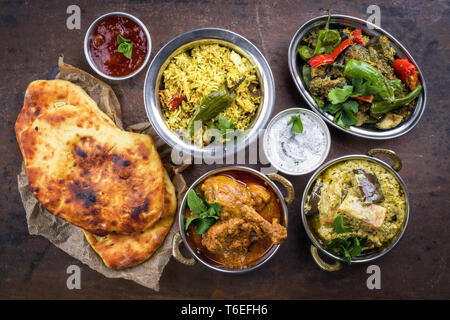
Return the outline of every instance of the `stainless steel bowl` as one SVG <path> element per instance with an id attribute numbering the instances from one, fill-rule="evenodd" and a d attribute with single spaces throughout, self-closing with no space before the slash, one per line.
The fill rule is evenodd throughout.
<path id="1" fill-rule="evenodd" d="M 199 261 L 206 266 L 214 270 L 226 273 L 237 274 L 245 273 L 254 270 L 258 268 L 271 259 L 278 250 L 281 245 L 273 245 L 257 263 L 245 269 L 230 269 L 224 268 L 214 265 L 203 259 L 193 250 L 187 241 L 184 229 L 184 221 L 183 216 L 187 203 L 187 195 L 189 191 L 204 181 L 208 177 L 221 173 L 233 171 L 238 172 L 242 172 L 253 175 L 263 180 L 274 192 L 277 196 L 282 208 L 284 219 L 284 226 L 287 227 L 288 223 L 288 212 L 287 205 L 292 203 L 295 197 L 293 185 L 285 178 L 275 173 L 265 175 L 260 172 L 250 168 L 239 166 L 230 166 L 212 170 L 198 178 L 187 191 L 183 199 L 178 212 L 179 232 L 173 237 L 173 243 L 172 254 L 176 260 L 186 265 L 191 266 L 196 264 L 196 261 Z M 195 258 L 185 258 L 178 249 L 182 242 L 184 245 Z M 279 182 L 283 185 L 287 192 L 287 196 L 285 198 L 273 181 Z"/>
<path id="2" fill-rule="evenodd" d="M 341 262 L 347 262 L 344 258 L 326 250 L 320 241 L 312 231 L 307 217 L 304 210 L 307 196 L 317 177 L 328 168 L 340 162 L 351 160 L 365 160 L 376 163 L 386 169 L 394 175 L 398 181 L 406 197 L 406 215 L 404 223 L 401 229 L 390 243 L 381 249 L 371 253 L 353 258 L 351 263 L 366 263 L 382 257 L 398 244 L 406 229 L 409 219 L 410 206 L 409 201 L 409 195 L 405 183 L 398 173 L 402 167 L 402 163 L 400 159 L 394 151 L 385 149 L 370 149 L 366 155 L 350 155 L 339 157 L 324 164 L 313 174 L 304 190 L 301 205 L 301 212 L 303 225 L 306 231 L 308 236 L 313 243 L 310 248 L 313 259 L 321 269 L 328 271 L 338 271 L 341 267 Z M 336 261 L 335 265 L 331 265 L 322 260 L 319 256 L 317 249 L 319 249 L 323 254 Z M 394 160 L 394 165 L 392 166 L 374 156 L 378 154 L 383 154 Z"/>
<path id="3" fill-rule="evenodd" d="M 102 15 L 98 18 L 93 22 L 92 22 L 87 31 L 84 40 L 84 50 L 85 56 L 89 64 L 94 71 L 101 76 L 108 79 L 113 80 L 123 80 L 128 79 L 134 76 L 140 72 L 147 64 L 150 58 L 151 54 L 151 38 L 147 28 L 141 20 L 134 16 L 130 14 L 123 12 L 113 12 Z M 147 53 L 146 57 L 142 65 L 136 70 L 128 75 L 121 77 L 115 77 L 108 75 L 104 73 L 100 70 L 92 59 L 89 52 L 89 43 L 88 39 L 90 34 L 97 23 L 108 16 L 123 16 L 129 18 L 135 22 L 141 27 L 145 34 L 148 40 Z"/>
<path id="4" fill-rule="evenodd" d="M 400 57 L 407 59 L 414 63 L 418 70 L 423 89 L 417 101 L 416 107 L 408 120 L 393 129 L 383 131 L 372 128 L 354 127 L 353 125 L 348 131 L 333 123 L 333 116 L 322 111 L 313 98 L 306 87 L 301 76 L 300 63 L 300 58 L 297 53 L 297 48 L 302 39 L 311 29 L 325 25 L 329 16 L 322 16 L 311 19 L 301 26 L 295 34 L 290 44 L 288 54 L 289 69 L 292 77 L 299 91 L 310 107 L 326 121 L 331 125 L 343 131 L 351 134 L 357 136 L 370 139 L 389 139 L 397 137 L 407 133 L 415 127 L 419 121 L 425 109 L 427 91 L 423 75 L 418 65 L 414 60 L 411 55 L 401 43 L 383 29 L 376 26 L 362 19 L 344 15 L 331 15 L 330 25 L 337 24 L 362 29 L 369 34 L 377 36 L 384 35 L 388 37 Z"/>
<path id="5" fill-rule="evenodd" d="M 219 154 L 231 154 L 243 149 L 257 137 L 259 130 L 263 129 L 267 123 L 273 110 L 275 98 L 275 88 L 273 76 L 270 68 L 266 60 L 259 50 L 248 40 L 241 36 L 233 32 L 227 30 L 214 28 L 207 28 L 189 31 L 174 38 L 161 49 L 154 58 L 147 73 L 144 88 L 144 99 L 146 112 L 149 119 L 159 136 L 161 136 L 166 143 L 187 155 L 198 157 L 215 157 Z M 182 139 L 167 127 L 160 105 L 158 91 L 160 89 L 163 72 L 172 58 L 176 55 L 200 44 L 207 44 L 210 43 L 216 43 L 230 48 L 234 50 L 251 61 L 257 67 L 257 74 L 260 80 L 262 96 L 262 100 L 261 105 L 250 128 L 245 133 L 236 143 L 236 145 L 230 147 L 220 144 L 210 145 L 202 148 Z"/>

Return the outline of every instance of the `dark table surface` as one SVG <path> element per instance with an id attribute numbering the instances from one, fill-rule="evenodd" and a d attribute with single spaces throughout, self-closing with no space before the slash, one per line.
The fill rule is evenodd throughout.
<path id="1" fill-rule="evenodd" d="M 81 30 L 66 29 L 66 8 L 74 1 L 0 1 L 0 37 L 3 47 L 0 54 L 0 72 L 4 77 L 0 86 L 0 162 L 1 166 L 0 201 L 0 298 L 87 298 L 91 299 L 118 298 L 206 299 L 210 298 L 275 299 L 332 298 L 450 298 L 449 254 L 450 250 L 449 225 L 449 111 L 450 99 L 447 93 L 449 87 L 450 11 L 448 1 L 377 1 L 381 9 L 381 26 L 404 44 L 420 66 L 427 83 L 429 99 L 425 113 L 416 128 L 402 137 L 386 141 L 373 141 L 357 138 L 331 128 L 332 144 L 329 159 L 348 154 L 365 153 L 369 148 L 381 147 L 395 150 L 403 160 L 404 167 L 400 172 L 411 194 L 411 209 L 410 222 L 403 239 L 390 253 L 375 262 L 381 269 L 381 290 L 367 290 L 367 265 L 352 265 L 335 274 L 319 270 L 309 255 L 310 242 L 300 223 L 300 197 L 310 175 L 289 179 L 294 183 L 297 193 L 296 200 L 289 208 L 289 237 L 274 258 L 257 271 L 241 276 L 226 275 L 212 271 L 199 264 L 194 267 L 186 267 L 172 259 L 165 268 L 158 293 L 126 280 L 105 278 L 55 247 L 42 237 L 29 235 L 17 187 L 17 178 L 22 160 L 12 127 L 22 106 L 24 92 L 29 82 L 54 75 L 58 56 L 64 53 L 65 61 L 93 73 L 86 61 L 82 49 L 84 35 L 90 23 L 101 14 L 113 11 L 125 11 L 136 15 L 148 26 L 153 42 L 152 57 L 167 42 L 180 33 L 202 27 L 219 27 L 229 29 L 246 37 L 262 51 L 272 68 L 276 85 L 276 112 L 289 107 L 307 107 L 294 85 L 288 70 L 287 49 L 293 33 L 307 20 L 323 13 L 319 8 L 331 8 L 334 13 L 367 18 L 366 10 L 368 3 L 357 1 L 118 1 L 111 0 L 88 1 L 77 2 L 81 9 Z M 120 99 L 126 125 L 146 120 L 142 94 L 145 71 L 131 80 L 110 83 Z M 66 267 L 77 263 L 82 269 L 82 290 L 66 289 Z M 188 183 L 211 168 L 207 166 L 197 166 L 185 172 Z"/>

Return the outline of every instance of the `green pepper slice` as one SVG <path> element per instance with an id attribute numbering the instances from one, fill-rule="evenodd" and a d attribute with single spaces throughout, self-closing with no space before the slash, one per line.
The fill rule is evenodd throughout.
<path id="1" fill-rule="evenodd" d="M 353 59 L 350 59 L 346 64 L 344 70 L 344 76 L 351 79 L 357 78 L 361 78 L 367 81 L 371 84 L 371 88 L 375 90 L 382 99 L 391 102 L 395 100 L 394 91 L 388 79 L 386 79 L 380 71 L 371 65 L 365 62 Z"/>
<path id="2" fill-rule="evenodd" d="M 236 85 L 230 89 L 224 84 L 220 86 L 218 90 L 212 92 L 203 98 L 200 105 L 191 119 L 188 125 L 188 131 L 191 137 L 194 135 L 194 124 L 196 121 L 200 121 L 203 123 L 210 120 L 215 117 L 229 106 L 233 102 L 236 95 L 234 90 L 245 80 L 245 76 L 240 79 Z"/>
<path id="3" fill-rule="evenodd" d="M 391 102 L 385 101 L 380 101 L 372 103 L 370 110 L 371 114 L 375 115 L 382 114 L 386 113 L 407 104 L 414 100 L 416 98 L 417 98 L 420 93 L 422 89 L 422 85 L 417 85 L 417 87 L 407 95 L 405 97 L 397 99 Z"/>

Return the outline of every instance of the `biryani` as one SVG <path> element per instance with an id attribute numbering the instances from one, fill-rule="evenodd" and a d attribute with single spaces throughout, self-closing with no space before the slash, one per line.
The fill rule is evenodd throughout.
<path id="1" fill-rule="evenodd" d="M 398 234 L 405 222 L 407 209 L 407 199 L 402 187 L 396 177 L 389 171 L 376 163 L 364 160 L 347 160 L 336 164 L 324 171 L 317 179 L 307 198 L 305 209 L 310 221 L 313 230 L 326 248 L 331 251 L 346 258 L 349 262 L 357 256 L 379 250 L 389 244 Z"/>
<path id="2" fill-rule="evenodd" d="M 244 131 L 250 127 L 261 103 L 260 84 L 256 68 L 249 60 L 230 48 L 217 44 L 205 44 L 196 46 L 173 57 L 164 71 L 159 96 L 166 124 L 171 131 L 186 132 L 195 115 L 199 112 L 202 105 L 211 104 L 216 108 L 209 116 L 198 117 L 201 121 L 202 130 L 196 131 L 195 142 L 200 135 L 198 143 L 204 145 L 210 142 L 204 136 L 208 128 L 216 128 L 225 131 L 229 129 Z M 217 97 L 219 90 L 225 91 L 225 103 Z M 190 137 L 194 142 L 194 135 Z"/>

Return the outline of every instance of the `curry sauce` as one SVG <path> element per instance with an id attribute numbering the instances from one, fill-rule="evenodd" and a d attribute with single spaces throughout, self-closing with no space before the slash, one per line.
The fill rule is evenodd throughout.
<path id="1" fill-rule="evenodd" d="M 186 233 L 189 246 L 202 260 L 212 265 L 227 269 L 244 269 L 257 264 L 275 247 L 273 236 L 267 234 L 253 221 L 243 221 L 239 215 L 245 211 L 246 205 L 242 205 L 241 201 L 245 201 L 247 190 L 252 199 L 256 198 L 253 190 L 264 192 L 266 202 L 262 205 L 258 205 L 258 201 L 251 202 L 255 209 L 254 213 L 263 218 L 265 224 L 270 223 L 284 229 L 285 223 L 281 205 L 277 195 L 271 187 L 260 178 L 247 173 L 233 171 L 229 171 L 208 178 L 196 188 L 196 191 L 208 199 L 208 190 L 204 191 L 213 178 L 218 182 L 228 183 L 221 186 L 229 193 L 227 189 L 235 185 L 239 190 L 239 199 L 235 201 L 238 205 L 234 208 L 224 202 L 223 197 L 219 200 L 222 206 L 220 220 L 204 234 L 197 234 L 195 227 L 191 224 Z M 211 238 L 219 241 L 223 239 L 223 243 L 219 243 L 221 250 L 209 251 Z M 225 224 L 226 238 L 210 234 L 218 231 Z M 235 227 L 240 230 L 230 243 L 229 238 L 234 236 L 229 233 Z M 185 212 L 185 218 L 194 215 L 188 208 Z M 242 223 L 238 227 L 232 224 Z M 236 246 L 237 243 L 243 247 Z"/>

